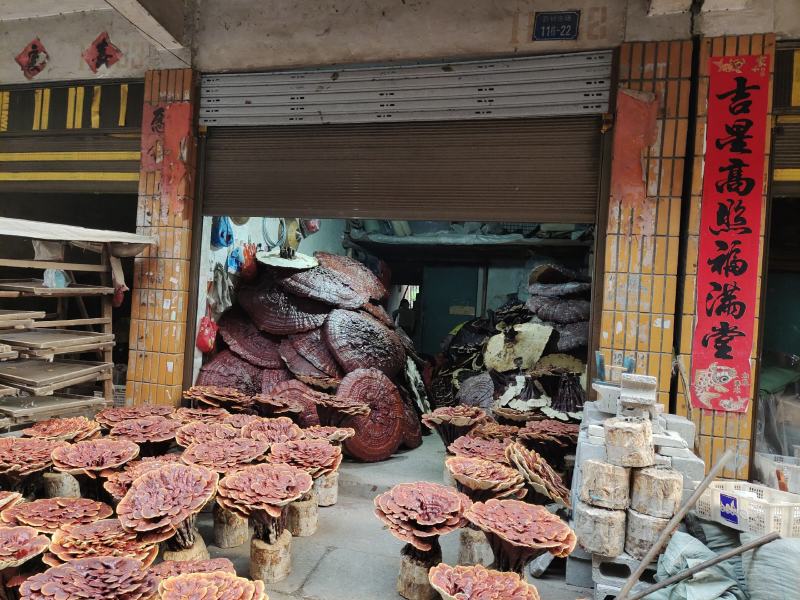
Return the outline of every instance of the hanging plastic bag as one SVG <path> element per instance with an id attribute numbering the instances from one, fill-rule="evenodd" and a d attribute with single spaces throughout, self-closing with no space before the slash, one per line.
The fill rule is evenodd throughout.
<path id="1" fill-rule="evenodd" d="M 213 217 L 211 231 L 211 246 L 218 249 L 231 246 L 234 242 L 233 227 L 232 223 L 229 217 Z"/>
<path id="2" fill-rule="evenodd" d="M 243 260 L 240 275 L 244 281 L 252 281 L 257 275 L 257 262 L 256 258 L 257 248 L 256 244 L 252 243 L 245 243 L 242 247 L 242 254 Z"/>
<path id="3" fill-rule="evenodd" d="M 206 315 L 201 318 L 198 329 L 196 340 L 196 346 L 201 352 L 206 353 L 214 351 L 216 338 L 219 327 L 207 313 Z"/>
<path id="4" fill-rule="evenodd" d="M 213 270 L 212 280 L 209 283 L 207 301 L 211 315 L 214 319 L 218 319 L 226 310 L 232 306 L 233 300 L 234 287 L 226 268 L 222 263 L 216 263 Z"/>
<path id="5" fill-rule="evenodd" d="M 239 276 L 243 266 L 243 255 L 241 247 L 237 247 L 229 253 L 227 260 L 227 270 L 229 274 Z"/>

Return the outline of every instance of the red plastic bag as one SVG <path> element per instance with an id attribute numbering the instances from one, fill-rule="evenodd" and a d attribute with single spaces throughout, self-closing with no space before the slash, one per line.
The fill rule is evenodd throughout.
<path id="1" fill-rule="evenodd" d="M 212 352 L 215 347 L 215 343 L 217 332 L 219 328 L 217 324 L 212 320 L 210 316 L 206 315 L 200 321 L 196 339 L 196 346 L 201 352 L 206 353 Z"/>
<path id="2" fill-rule="evenodd" d="M 246 243 L 242 245 L 243 264 L 240 273 L 241 278 L 246 281 L 252 281 L 257 275 L 257 263 L 256 258 L 257 246 L 253 243 Z"/>

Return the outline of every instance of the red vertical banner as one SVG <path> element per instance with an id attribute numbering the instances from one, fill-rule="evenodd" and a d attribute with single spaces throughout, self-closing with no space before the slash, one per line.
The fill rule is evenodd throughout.
<path id="1" fill-rule="evenodd" d="M 769 56 L 710 57 L 705 158 L 697 269 L 696 325 L 693 336 L 691 378 L 692 405 L 698 408 L 738 412 L 746 411 L 749 403 L 752 377 L 750 360 L 754 341 L 758 282 L 760 229 L 763 207 L 764 166 L 769 86 Z"/>

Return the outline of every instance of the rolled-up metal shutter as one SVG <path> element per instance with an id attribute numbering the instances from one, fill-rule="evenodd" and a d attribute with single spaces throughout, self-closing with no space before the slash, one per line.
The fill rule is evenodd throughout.
<path id="1" fill-rule="evenodd" d="M 600 166 L 601 115 L 608 111 L 611 82 L 611 51 L 535 57 L 383 67 L 354 67 L 253 74 L 206 75 L 202 78 L 200 123 L 206 126 L 204 214 L 249 216 L 258 215 L 342 218 L 490 220 L 579 223 L 595 222 Z"/>

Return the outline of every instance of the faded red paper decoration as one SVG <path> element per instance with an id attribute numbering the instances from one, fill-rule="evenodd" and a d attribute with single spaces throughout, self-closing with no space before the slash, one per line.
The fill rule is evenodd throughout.
<path id="1" fill-rule="evenodd" d="M 91 70 L 96 73 L 100 67 L 105 66 L 109 68 L 119 61 L 123 54 L 121 50 L 111 42 L 110 38 L 107 32 L 102 32 L 81 55 Z"/>
<path id="2" fill-rule="evenodd" d="M 49 56 L 41 40 L 37 37 L 28 44 L 15 58 L 21 69 L 24 75 L 28 79 L 32 79 L 44 69 L 49 59 Z"/>

